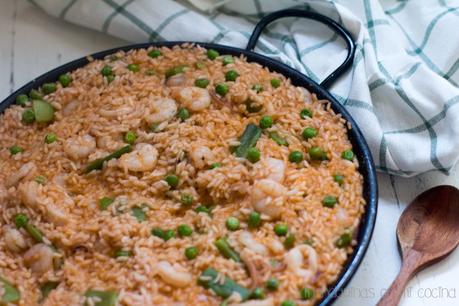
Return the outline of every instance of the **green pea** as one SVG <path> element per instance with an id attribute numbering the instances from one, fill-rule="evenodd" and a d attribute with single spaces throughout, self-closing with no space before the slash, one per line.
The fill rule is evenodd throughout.
<path id="1" fill-rule="evenodd" d="M 61 84 L 64 88 L 69 86 L 72 81 L 72 77 L 68 74 L 63 74 L 61 75 L 60 75 L 58 79 Z"/>
<path id="2" fill-rule="evenodd" d="M 133 144 L 134 144 L 137 138 L 137 137 L 136 133 L 132 131 L 129 131 L 125 133 L 124 138 L 124 142 L 132 145 Z"/>
<path id="3" fill-rule="evenodd" d="M 336 205 L 337 201 L 337 198 L 334 196 L 328 195 L 323 198 L 322 203 L 324 207 L 332 208 Z"/>
<path id="4" fill-rule="evenodd" d="M 173 188 L 177 187 L 179 183 L 179 177 L 175 175 L 169 175 L 165 177 L 165 180 L 170 187 Z"/>
<path id="5" fill-rule="evenodd" d="M 290 300 L 284 300 L 281 304 L 280 306 L 296 306 L 296 303 L 294 301 Z"/>
<path id="6" fill-rule="evenodd" d="M 197 79 L 196 79 L 194 84 L 195 84 L 196 87 L 205 88 L 209 85 L 210 81 L 206 78 L 199 78 Z"/>
<path id="7" fill-rule="evenodd" d="M 164 240 L 167 241 L 170 239 L 175 237 L 175 231 L 173 230 L 166 230 L 164 233 Z"/>
<path id="8" fill-rule="evenodd" d="M 235 231 L 239 229 L 240 223 L 238 219 L 234 217 L 229 217 L 226 221 L 226 225 L 227 229 L 231 231 Z"/>
<path id="9" fill-rule="evenodd" d="M 337 240 L 336 239 L 335 246 L 339 248 L 344 248 L 350 245 L 352 241 L 352 237 L 350 233 L 346 232 L 347 233 L 343 233 Z"/>
<path id="10" fill-rule="evenodd" d="M 234 60 L 232 56 L 230 55 L 224 55 L 222 59 L 223 65 L 226 65 L 234 63 Z"/>
<path id="11" fill-rule="evenodd" d="M 288 157 L 290 162 L 295 163 L 301 163 L 303 161 L 304 157 L 302 152 L 300 151 L 291 151 Z"/>
<path id="12" fill-rule="evenodd" d="M 115 199 L 108 197 L 104 197 L 100 199 L 99 200 L 99 208 L 102 210 L 106 210 L 113 202 L 114 204 Z"/>
<path id="13" fill-rule="evenodd" d="M 208 208 L 204 206 L 200 205 L 201 206 L 196 207 L 195 211 L 198 213 L 205 213 L 210 215 L 211 210 Z"/>
<path id="14" fill-rule="evenodd" d="M 117 250 L 114 255 L 115 258 L 125 257 L 129 257 L 132 256 L 132 251 L 128 250 Z"/>
<path id="15" fill-rule="evenodd" d="M 278 289 L 279 285 L 279 281 L 275 278 L 271 278 L 266 281 L 266 285 L 267 289 L 271 290 L 269 291 L 274 291 Z"/>
<path id="16" fill-rule="evenodd" d="M 274 227 L 274 231 L 277 236 L 283 236 L 287 235 L 288 231 L 288 226 L 286 224 L 282 223 L 277 223 Z"/>
<path id="17" fill-rule="evenodd" d="M 147 76 L 151 76 L 156 75 L 156 71 L 153 69 L 147 69 L 145 73 Z"/>
<path id="18" fill-rule="evenodd" d="M 199 251 L 196 247 L 192 246 L 185 249 L 185 257 L 189 260 L 195 259 L 199 253 Z"/>
<path id="19" fill-rule="evenodd" d="M 19 146 L 15 145 L 14 145 L 10 147 L 9 150 L 11 155 L 13 155 L 23 152 L 23 148 Z"/>
<path id="20" fill-rule="evenodd" d="M 215 163 L 214 163 L 210 165 L 210 169 L 213 169 L 218 168 L 222 166 L 222 164 L 218 162 L 217 162 Z"/>
<path id="21" fill-rule="evenodd" d="M 41 92 L 35 89 L 32 89 L 29 94 L 30 99 L 43 99 L 43 97 L 42 93 L 39 93 Z"/>
<path id="22" fill-rule="evenodd" d="M 305 108 L 300 111 L 300 116 L 302 119 L 306 119 L 307 117 L 312 118 L 313 114 L 312 110 L 308 108 Z"/>
<path id="23" fill-rule="evenodd" d="M 271 116 L 265 115 L 267 116 L 263 116 L 260 120 L 260 122 L 259 124 L 262 129 L 266 129 L 272 127 L 273 123 L 273 120 Z"/>
<path id="24" fill-rule="evenodd" d="M 28 96 L 24 94 L 21 94 L 16 97 L 16 104 L 20 105 L 21 106 L 25 106 L 26 104 L 29 100 Z"/>
<path id="25" fill-rule="evenodd" d="M 223 83 L 220 83 L 216 85 L 215 89 L 216 93 L 220 95 L 220 96 L 224 96 L 228 93 L 229 89 L 228 85 Z"/>
<path id="26" fill-rule="evenodd" d="M 302 137 L 307 140 L 308 139 L 315 138 L 313 137 L 317 136 L 317 131 L 316 129 L 311 127 L 306 127 L 302 132 Z"/>
<path id="27" fill-rule="evenodd" d="M 252 212 L 249 214 L 248 221 L 248 226 L 251 228 L 258 228 L 261 224 L 261 215 L 257 212 Z"/>
<path id="28" fill-rule="evenodd" d="M 184 224 L 177 226 L 177 231 L 179 235 L 180 236 L 182 237 L 191 236 L 193 232 L 192 228 L 185 224 Z"/>
<path id="29" fill-rule="evenodd" d="M 35 114 L 33 110 L 34 109 L 29 108 L 27 109 L 25 109 L 22 114 L 22 122 L 27 123 L 25 124 L 30 124 L 34 122 L 35 120 Z"/>
<path id="30" fill-rule="evenodd" d="M 104 66 L 101 70 L 101 74 L 104 76 L 108 76 L 113 74 L 112 67 L 108 65 Z"/>
<path id="31" fill-rule="evenodd" d="M 194 200 L 194 199 L 192 195 L 187 193 L 183 193 L 182 195 L 181 193 L 181 197 L 180 200 L 183 205 L 188 206 L 192 205 L 192 204 Z"/>
<path id="32" fill-rule="evenodd" d="M 160 50 L 153 50 L 149 52 L 148 51 L 148 56 L 152 58 L 156 58 L 160 56 L 162 55 L 160 54 L 162 54 Z"/>
<path id="33" fill-rule="evenodd" d="M 247 160 L 248 160 L 253 163 L 259 162 L 261 155 L 260 151 L 256 148 L 252 147 L 247 150 Z"/>
<path id="34" fill-rule="evenodd" d="M 272 87 L 274 88 L 278 88 L 281 84 L 281 80 L 276 78 L 272 78 L 270 82 Z"/>
<path id="35" fill-rule="evenodd" d="M 50 133 L 45 136 L 45 142 L 46 144 L 50 144 L 56 141 L 57 139 L 57 135 L 53 133 Z"/>
<path id="36" fill-rule="evenodd" d="M 289 249 L 293 247 L 295 244 L 296 238 L 294 234 L 289 234 L 285 239 L 283 245 L 284 243 L 285 248 Z"/>
<path id="37" fill-rule="evenodd" d="M 162 239 L 165 241 L 167 241 L 172 238 L 175 237 L 175 232 L 172 230 L 163 230 L 159 228 L 153 228 L 151 231 L 152 235 L 153 235 Z"/>
<path id="38" fill-rule="evenodd" d="M 317 147 L 311 147 L 308 152 L 309 155 L 312 160 L 324 160 L 328 159 L 326 154 L 321 148 Z"/>
<path id="39" fill-rule="evenodd" d="M 264 299 L 265 297 L 266 296 L 263 288 L 257 287 L 252 292 L 250 296 L 251 299 Z"/>
<path id="40" fill-rule="evenodd" d="M 128 70 L 132 72 L 136 72 L 140 71 L 140 66 L 137 64 L 128 64 L 127 67 Z"/>
<path id="41" fill-rule="evenodd" d="M 28 218 L 25 214 L 19 213 L 14 216 L 14 221 L 15 225 L 17 228 L 21 228 L 25 226 L 28 222 Z"/>
<path id="42" fill-rule="evenodd" d="M 341 157 L 346 160 L 352 161 L 354 157 L 354 154 L 352 150 L 346 150 L 342 152 Z"/>
<path id="43" fill-rule="evenodd" d="M 252 86 L 252 90 L 256 91 L 258 93 L 262 92 L 264 90 L 263 86 L 259 84 L 256 84 Z"/>
<path id="44" fill-rule="evenodd" d="M 55 83 L 46 83 L 42 85 L 42 91 L 45 95 L 53 93 L 57 90 L 57 87 Z"/>
<path id="45" fill-rule="evenodd" d="M 309 300 L 313 298 L 314 296 L 314 290 L 310 288 L 302 288 L 300 291 L 300 296 L 302 300 Z"/>
<path id="46" fill-rule="evenodd" d="M 342 186 L 344 183 L 344 176 L 340 174 L 336 173 L 338 174 L 333 175 L 333 180 L 338 183 L 339 186 Z"/>
<path id="47" fill-rule="evenodd" d="M 163 239 L 164 235 L 164 231 L 162 229 L 158 228 L 153 228 L 151 231 L 151 233 L 152 235 Z"/>
<path id="48" fill-rule="evenodd" d="M 219 52 L 213 49 L 209 49 L 207 52 L 207 57 L 212 60 L 216 59 L 219 55 Z"/>
<path id="49" fill-rule="evenodd" d="M 225 80 L 228 81 L 234 81 L 239 77 L 239 73 L 236 71 L 234 70 L 230 70 L 225 73 Z"/>
<path id="50" fill-rule="evenodd" d="M 115 75 L 110 75 L 106 76 L 107 81 L 109 84 L 115 79 Z"/>
<path id="51" fill-rule="evenodd" d="M 177 117 L 183 121 L 184 121 L 190 117 L 190 115 L 189 111 L 185 108 L 180 108 L 177 113 Z"/>

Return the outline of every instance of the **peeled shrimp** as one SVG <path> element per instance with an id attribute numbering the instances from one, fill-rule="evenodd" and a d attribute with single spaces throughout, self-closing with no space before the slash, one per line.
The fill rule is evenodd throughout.
<path id="1" fill-rule="evenodd" d="M 283 245 L 279 240 L 273 238 L 271 239 L 270 239 L 267 245 L 270 250 L 275 254 L 279 254 L 283 253 L 285 249 Z"/>
<path id="2" fill-rule="evenodd" d="M 285 172 L 285 162 L 282 160 L 277 159 L 273 158 L 266 158 L 265 163 L 270 173 L 267 177 L 267 178 L 279 183 L 280 183 L 284 180 Z"/>
<path id="3" fill-rule="evenodd" d="M 6 246 L 11 252 L 15 252 L 18 253 L 27 248 L 27 244 L 22 234 L 17 229 L 10 227 L 5 227 L 4 229 L 4 233 L 3 235 Z"/>
<path id="4" fill-rule="evenodd" d="M 196 87 L 185 87 L 178 92 L 177 97 L 178 101 L 186 107 L 192 111 L 201 111 L 205 109 L 210 105 L 211 101 L 211 97 L 208 90 L 202 88 Z"/>
<path id="5" fill-rule="evenodd" d="M 67 105 L 65 105 L 62 111 L 62 114 L 65 116 L 67 116 L 73 113 L 77 108 L 79 104 L 79 102 L 75 100 L 71 100 Z"/>
<path id="6" fill-rule="evenodd" d="M 123 155 L 119 160 L 119 166 L 124 169 L 132 171 L 139 172 L 150 171 L 155 167 L 158 155 L 157 151 L 152 144 L 141 143 L 136 145 L 134 151 Z"/>
<path id="7" fill-rule="evenodd" d="M 52 198 L 48 198 L 44 190 L 45 187 L 34 181 L 27 181 L 29 182 L 19 184 L 18 191 L 23 203 L 27 206 L 33 209 L 38 209 L 46 213 L 46 218 L 54 224 L 59 226 L 67 224 L 71 219 L 69 215 L 68 215 L 57 206 Z M 57 188 L 53 191 L 58 192 L 61 203 L 64 203 L 69 206 L 73 206 L 73 200 L 65 191 L 62 187 L 56 185 Z"/>
<path id="8" fill-rule="evenodd" d="M 77 160 L 83 158 L 85 158 L 95 151 L 96 147 L 96 142 L 95 138 L 88 134 L 67 139 L 64 143 L 63 148 L 65 153 L 73 159 Z"/>
<path id="9" fill-rule="evenodd" d="M 184 74 L 180 73 L 180 74 L 175 75 L 167 79 L 166 84 L 169 87 L 181 86 L 185 85 L 186 82 L 186 78 Z"/>
<path id="10" fill-rule="evenodd" d="M 302 278 L 306 282 L 312 277 L 316 274 L 317 270 L 318 261 L 316 252 L 311 246 L 304 244 L 296 246 L 292 249 L 284 256 L 284 260 L 289 270 Z M 308 262 L 307 265 L 308 269 L 304 268 L 304 256 L 305 252 L 307 254 L 307 258 Z"/>
<path id="11" fill-rule="evenodd" d="M 282 210 L 282 206 L 284 201 L 284 196 L 287 191 L 285 187 L 281 184 L 271 179 L 262 179 L 255 182 L 253 186 L 252 197 L 252 203 L 254 207 L 257 211 L 267 215 L 272 218 L 277 218 L 280 214 Z"/>
<path id="12" fill-rule="evenodd" d="M 118 141 L 109 136 L 103 136 L 101 137 L 97 137 L 97 147 L 103 149 L 107 151 L 115 151 L 121 147 L 123 145 Z"/>
<path id="13" fill-rule="evenodd" d="M 19 185 L 18 190 L 23 203 L 27 206 L 33 209 L 37 209 L 39 204 L 43 202 L 44 196 L 40 189 L 40 184 L 34 181 L 27 181 L 29 182 L 22 183 Z"/>
<path id="14" fill-rule="evenodd" d="M 52 249 L 48 245 L 40 243 L 33 246 L 25 253 L 23 257 L 25 265 L 31 269 L 33 273 L 41 274 L 45 273 L 53 268 L 54 253 Z"/>
<path id="15" fill-rule="evenodd" d="M 46 209 L 47 214 L 46 216 L 49 221 L 58 226 L 60 226 L 68 224 L 70 220 L 68 215 L 63 211 L 56 206 L 52 204 L 47 204 Z"/>
<path id="16" fill-rule="evenodd" d="M 151 104 L 153 111 L 153 113 L 146 115 L 146 119 L 149 124 L 156 123 L 160 123 L 172 119 L 176 115 L 177 111 L 177 107 L 176 103 L 173 99 L 165 98 L 161 98 L 154 100 Z"/>
<path id="17" fill-rule="evenodd" d="M 165 261 L 160 261 L 156 266 L 159 275 L 164 282 L 175 287 L 184 287 L 188 285 L 192 282 L 192 278 L 191 274 L 185 271 L 180 267 L 172 266 L 169 262 Z"/>
<path id="18" fill-rule="evenodd" d="M 266 255 L 267 253 L 267 248 L 262 244 L 255 240 L 250 232 L 246 231 L 244 231 L 239 234 L 238 240 L 246 247 L 252 251 L 258 254 L 262 255 Z"/>
<path id="19" fill-rule="evenodd" d="M 21 166 L 17 172 L 15 172 L 6 179 L 5 186 L 8 188 L 15 185 L 30 173 L 34 172 L 36 170 L 36 166 L 34 162 L 29 162 Z"/>
<path id="20" fill-rule="evenodd" d="M 205 146 L 198 146 L 191 149 L 190 156 L 192 160 L 194 165 L 198 168 L 204 168 L 205 166 L 210 164 L 214 156 L 213 152 L 207 147 Z"/>

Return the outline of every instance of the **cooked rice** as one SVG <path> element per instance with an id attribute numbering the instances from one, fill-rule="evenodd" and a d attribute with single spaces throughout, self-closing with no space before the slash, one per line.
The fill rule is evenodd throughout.
<path id="1" fill-rule="evenodd" d="M 40 286 L 48 281 L 58 281 L 60 285 L 43 300 L 43 305 L 97 305 L 98 297 L 84 298 L 87 289 L 117 291 L 119 305 L 214 305 L 222 303 L 222 298 L 196 284 L 203 270 L 211 266 L 225 276 L 248 288 L 253 288 L 252 280 L 245 265 L 223 257 L 212 243 L 219 237 L 227 236 L 230 244 L 237 252 L 250 251 L 238 240 L 241 231 L 249 231 L 257 242 L 268 247 L 268 254 L 262 258 L 273 267 L 262 278 L 275 277 L 280 281 L 279 290 L 265 292 L 277 304 L 286 299 L 293 299 L 300 305 L 313 305 L 337 278 L 356 242 L 345 248 L 335 247 L 335 241 L 346 231 L 355 232 L 365 205 L 362 195 L 362 179 L 356 158 L 351 162 L 341 158 L 341 152 L 352 148 L 347 136 L 347 122 L 331 110 L 328 101 L 321 101 L 304 89 L 293 86 L 288 79 L 242 57 L 234 58 L 234 62 L 224 66 L 221 59 L 208 60 L 205 49 L 198 46 L 185 45 L 172 48 L 161 48 L 162 56 L 153 59 L 147 55 L 153 48 L 119 52 L 103 60 L 93 60 L 87 65 L 70 73 L 73 80 L 66 89 L 59 85 L 57 91 L 44 97 L 55 107 L 55 120 L 50 124 L 25 124 L 21 122 L 22 106 L 10 106 L 0 117 L 0 192 L 1 214 L 0 245 L 0 275 L 16 286 L 22 294 L 18 305 L 35 305 L 41 301 Z M 189 119 L 182 121 L 175 117 L 161 123 L 154 132 L 149 131 L 148 116 L 155 113 L 153 102 L 160 98 L 175 98 L 178 108 L 177 92 L 185 86 L 167 87 L 164 73 L 177 65 L 186 65 L 184 74 L 186 86 L 193 86 L 195 79 L 205 77 L 210 80 L 211 104 L 204 110 L 192 111 Z M 5 238 L 5 233 L 15 227 L 14 216 L 19 213 L 25 214 L 62 256 L 62 264 L 38 274 L 23 255 L 35 243 L 22 227 L 19 231 L 28 246 L 15 253 Z M 253 207 L 254 183 L 270 175 L 268 156 L 283 161 L 286 168 L 282 185 L 286 187 L 285 194 L 271 200 L 281 208 L 280 218 L 273 220 L 264 214 L 261 228 L 247 230 L 247 218 Z M 121 166 L 121 159 L 113 159 L 105 163 L 102 170 L 84 174 L 83 170 L 92 161 L 125 146 L 122 135 L 133 130 L 137 135 L 136 144 L 145 143 L 153 145 L 158 153 L 155 166 L 145 171 L 135 171 Z M 278 221 L 288 224 L 289 232 L 295 234 L 297 246 L 308 240 L 317 254 L 317 272 L 308 280 L 287 269 L 282 269 L 286 249 L 276 252 L 271 251 L 285 239 L 274 234 L 273 228 Z M 239 145 L 239 138 L 249 123 L 258 124 L 261 117 L 268 113 L 274 118 L 275 124 L 263 133 L 256 146 L 261 152 L 261 161 L 251 163 L 230 153 L 230 146 Z M 157 263 L 161 261 L 176 264 L 193 277 L 186 287 L 172 287 L 159 276 Z M 66 140 L 89 134 L 96 140 L 96 147 L 86 156 L 75 158 L 65 147 Z M 195 230 L 191 237 L 176 237 L 165 241 L 151 234 L 151 228 L 176 229 L 179 224 L 187 224 Z M 227 82 L 230 92 L 223 98 L 215 95 L 215 84 L 225 81 L 224 72 L 235 69 L 240 75 L 235 82 Z M 311 161 L 307 153 L 311 146 L 319 146 L 328 153 L 328 161 Z M 145 202 L 146 221 L 138 222 L 131 213 L 131 209 Z M 264 106 L 261 112 L 247 113 L 244 102 L 248 97 Z M 231 216 L 237 217 L 242 223 L 238 231 L 228 231 L 224 222 Z M 288 161 L 291 150 L 301 150 L 306 156 L 300 165 Z M 289 142 L 289 146 L 281 146 L 266 136 L 269 131 L 275 131 Z M 179 186 L 172 190 L 163 179 L 171 172 L 180 178 Z M 315 293 L 313 300 L 300 301 L 299 290 L 305 287 L 313 289 Z M 317 129 L 318 135 L 308 141 L 301 137 L 302 129 L 309 126 Z M 195 200 L 190 208 L 184 208 L 180 203 L 181 193 L 192 194 Z M 334 195 L 339 199 L 334 208 L 323 207 L 322 200 L 326 195 Z M 194 151 L 203 147 L 210 149 L 211 158 L 193 159 Z M 200 250 L 196 259 L 187 260 L 183 250 L 194 245 Z M 112 66 L 115 77 L 111 84 L 100 72 L 105 65 Z M 34 166 L 24 177 L 14 178 L 22 166 L 31 161 Z M 106 211 L 99 208 L 99 200 L 105 196 L 115 199 Z M 131 250 L 132 256 L 116 260 L 113 255 L 116 250 Z M 298 115 L 305 106 L 313 110 L 313 117 L 303 119 Z M 212 206 L 211 216 L 194 210 L 198 205 Z M 44 142 L 45 135 L 52 132 L 57 135 L 58 140 L 50 145 Z M 340 187 L 332 178 L 337 172 L 345 176 L 345 183 Z M 7 149 L 15 144 L 25 150 L 13 156 Z M 64 216 L 64 220 L 50 216 L 49 209 L 55 209 Z M 140 72 L 129 71 L 126 66 L 133 62 L 140 66 Z M 273 78 L 280 78 L 281 85 L 274 89 L 269 82 Z M 43 186 L 33 180 L 40 174 L 47 179 Z M 265 90 L 258 93 L 251 89 L 254 84 L 261 84 Z M 209 169 L 210 164 L 220 162 L 222 167 Z M 80 145 L 71 150 L 82 151 L 86 146 Z M 201 69 L 195 68 L 198 61 L 206 66 Z M 147 75 L 148 69 L 154 69 L 155 75 Z M 310 269 L 305 255 L 304 269 Z M 31 193 L 32 199 L 26 199 L 26 193 Z"/>

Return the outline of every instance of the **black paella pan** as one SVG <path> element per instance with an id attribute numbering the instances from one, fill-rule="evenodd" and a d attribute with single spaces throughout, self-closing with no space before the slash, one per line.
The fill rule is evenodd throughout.
<path id="1" fill-rule="evenodd" d="M 355 51 L 355 44 L 350 34 L 343 27 L 326 16 L 301 10 L 287 9 L 269 14 L 260 20 L 253 32 L 245 49 L 210 43 L 189 42 L 179 41 L 143 43 L 116 48 L 96 53 L 90 56 L 95 59 L 101 59 L 119 50 L 127 51 L 134 49 L 147 48 L 151 46 L 158 47 L 170 47 L 187 43 L 194 43 L 208 49 L 215 49 L 221 54 L 242 55 L 246 57 L 249 62 L 255 62 L 281 74 L 290 79 L 293 85 L 303 87 L 316 94 L 319 99 L 324 99 L 331 102 L 331 106 L 335 113 L 341 114 L 344 119 L 351 124 L 352 128 L 348 130 L 348 135 L 359 163 L 359 171 L 363 177 L 363 196 L 366 202 L 365 210 L 357 234 L 357 244 L 335 283 L 330 285 L 327 291 L 317 305 L 323 306 L 332 304 L 343 291 L 357 270 L 369 245 L 374 227 L 376 217 L 378 196 L 376 174 L 370 151 L 362 134 L 356 123 L 347 111 L 327 90 L 352 64 Z M 326 25 L 338 34 L 345 41 L 348 53 L 345 60 L 328 76 L 319 84 L 298 71 L 278 61 L 256 53 L 253 50 L 263 29 L 271 22 L 283 17 L 298 17 L 312 19 Z M 44 83 L 56 81 L 60 75 L 84 66 L 90 61 L 85 57 L 73 61 L 46 73 L 25 85 L 0 103 L 0 113 L 15 102 L 16 97 L 21 94 L 26 94 L 31 90 L 39 87 Z"/>

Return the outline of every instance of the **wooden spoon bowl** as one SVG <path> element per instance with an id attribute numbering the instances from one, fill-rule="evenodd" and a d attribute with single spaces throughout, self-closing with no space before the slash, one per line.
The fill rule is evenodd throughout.
<path id="1" fill-rule="evenodd" d="M 416 272 L 444 258 L 452 252 L 459 245 L 459 190 L 452 186 L 438 186 L 424 192 L 417 197 L 415 199 L 401 215 L 397 228 L 397 236 L 403 261 L 399 274 L 391 286 L 376 306 L 389 306 L 398 305 L 401 296 L 406 285 Z"/>

